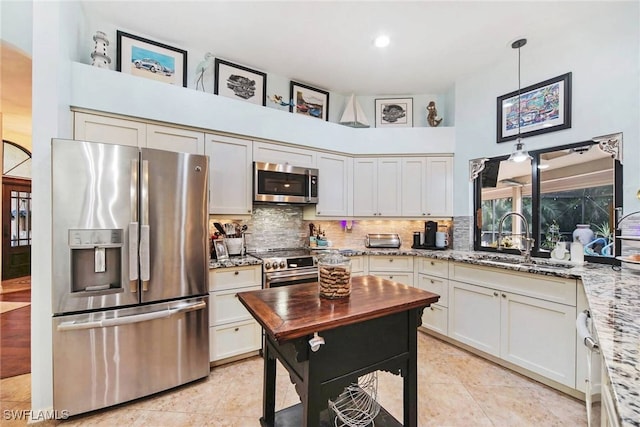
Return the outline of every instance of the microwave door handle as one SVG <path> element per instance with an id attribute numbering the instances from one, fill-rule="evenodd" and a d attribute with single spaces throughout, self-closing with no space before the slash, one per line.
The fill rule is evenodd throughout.
<path id="1" fill-rule="evenodd" d="M 307 169 L 306 171 L 308 187 L 307 189 L 306 196 L 305 195 L 306 202 L 310 202 L 311 198 L 312 188 L 312 179 L 311 170 Z"/>
<path id="2" fill-rule="evenodd" d="M 139 238 L 138 233 L 139 228 L 138 215 L 138 199 L 139 163 L 138 159 L 131 159 L 130 186 L 130 217 L 128 243 L 129 248 L 128 252 L 129 258 L 129 271 L 130 291 L 134 293 L 137 292 L 139 275 L 138 264 L 138 243 Z"/>
<path id="3" fill-rule="evenodd" d="M 149 164 L 148 160 L 143 160 L 141 170 L 141 185 L 140 196 L 141 200 L 140 217 L 140 246 L 139 250 L 140 264 L 140 279 L 142 282 L 142 291 L 148 291 L 150 276 L 150 236 L 149 213 Z"/>

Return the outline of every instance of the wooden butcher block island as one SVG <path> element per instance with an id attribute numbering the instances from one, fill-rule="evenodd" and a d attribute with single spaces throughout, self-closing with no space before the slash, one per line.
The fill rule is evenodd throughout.
<path id="1" fill-rule="evenodd" d="M 353 277 L 351 296 L 339 299 L 326 299 L 319 296 L 317 283 L 286 286 L 239 293 L 238 298 L 265 330 L 263 416 L 260 420 L 262 426 L 275 427 L 297 427 L 334 426 L 334 421 L 328 410 L 328 399 L 335 400 L 346 387 L 367 373 L 381 370 L 403 375 L 404 419 L 405 426 L 417 426 L 417 328 L 421 323 L 422 310 L 439 299 L 438 295 L 374 276 Z M 302 403 L 275 413 L 276 358 L 287 369 L 301 399 Z M 375 420 L 375 426 L 401 426 L 396 419 L 382 408 Z M 316 332 L 325 341 L 312 351 L 310 341 Z"/>

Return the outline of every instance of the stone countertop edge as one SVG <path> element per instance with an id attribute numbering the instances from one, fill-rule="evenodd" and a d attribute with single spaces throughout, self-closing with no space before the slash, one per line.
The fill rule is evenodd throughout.
<path id="1" fill-rule="evenodd" d="M 231 268 L 245 266 L 261 265 L 263 262 L 259 259 L 249 255 L 244 256 L 232 256 L 227 260 L 217 261 L 219 260 L 209 260 L 209 269 L 227 268 Z"/>

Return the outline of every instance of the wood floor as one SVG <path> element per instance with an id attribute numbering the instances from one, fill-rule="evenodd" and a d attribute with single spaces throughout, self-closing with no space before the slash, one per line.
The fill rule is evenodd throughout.
<path id="1" fill-rule="evenodd" d="M 0 314 L 0 378 L 6 378 L 24 374 L 30 372 L 30 331 L 31 307 L 27 306 Z M 3 290 L 0 294 L 0 301 L 23 302 L 31 302 L 30 277 L 14 279 L 2 283 Z"/>

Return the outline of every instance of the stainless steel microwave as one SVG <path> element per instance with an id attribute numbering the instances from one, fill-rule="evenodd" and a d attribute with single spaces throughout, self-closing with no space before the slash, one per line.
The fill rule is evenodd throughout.
<path id="1" fill-rule="evenodd" d="M 312 168 L 298 167 L 287 164 L 280 164 L 261 162 L 254 162 L 254 202 L 261 202 L 290 203 L 312 204 L 318 202 L 318 170 Z"/>

